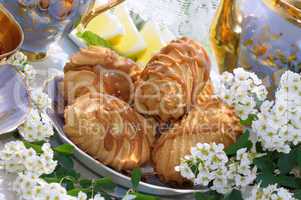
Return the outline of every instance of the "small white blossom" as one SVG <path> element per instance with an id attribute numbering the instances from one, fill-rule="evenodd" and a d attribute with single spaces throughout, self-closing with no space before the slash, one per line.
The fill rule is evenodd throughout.
<path id="1" fill-rule="evenodd" d="M 27 61 L 27 56 L 20 52 L 17 52 L 8 58 L 5 62 L 6 63 L 16 66 L 21 73 L 23 73 L 24 76 L 26 80 L 27 85 L 31 86 L 35 78 L 37 73 L 33 66 L 28 64 Z"/>
<path id="2" fill-rule="evenodd" d="M 16 179 L 13 183 L 13 188 L 12 188 L 22 200 L 87 200 L 87 194 L 80 191 L 77 197 L 73 197 L 68 195 L 66 189 L 58 183 L 48 183 L 46 182 L 37 175 L 35 173 L 27 172 L 25 173 L 19 173 Z M 99 194 L 95 194 L 94 198 L 90 198 L 89 200 L 104 200 L 106 199 Z"/>
<path id="3" fill-rule="evenodd" d="M 258 186 L 254 186 L 251 190 L 249 196 L 243 198 L 246 200 L 297 200 L 292 196 L 294 195 L 287 190 L 283 188 L 278 188 L 277 185 L 269 185 L 268 187 L 264 188 L 263 189 Z M 250 189 L 249 190 L 250 192 Z"/>
<path id="4" fill-rule="evenodd" d="M 208 186 L 212 183 L 211 189 L 217 191 L 218 193 L 225 194 L 229 192 L 234 188 L 241 188 L 249 185 L 253 183 L 256 178 L 257 168 L 253 166 L 253 159 L 260 155 L 253 153 L 249 153 L 246 148 L 241 149 L 237 152 L 236 159 L 234 158 L 229 159 L 224 151 L 224 145 L 218 144 L 212 143 L 214 144 L 198 144 L 191 149 L 191 156 L 185 156 L 180 165 L 175 168 L 182 176 L 192 182 L 196 185 Z M 194 170 L 197 168 L 199 170 Z"/>
<path id="5" fill-rule="evenodd" d="M 283 74 L 281 78 L 279 87 L 275 95 L 275 101 L 264 101 L 260 108 L 260 113 L 257 115 L 258 119 L 252 123 L 252 128 L 254 133 L 256 137 L 261 144 L 264 150 L 272 151 L 276 151 L 284 153 L 289 153 L 291 150 L 291 145 L 297 145 L 301 143 L 301 98 L 301 92 L 300 87 L 295 84 L 301 84 L 301 78 L 300 74 L 295 73 L 288 71 Z"/>
<path id="6" fill-rule="evenodd" d="M 78 195 L 77 200 L 87 200 L 87 194 L 80 191 Z"/>
<path id="7" fill-rule="evenodd" d="M 187 163 L 181 163 L 181 165 L 180 166 L 176 166 L 175 170 L 181 173 L 181 177 L 182 176 L 190 180 L 194 179 L 195 178 L 195 174 L 192 171 L 190 167 Z"/>
<path id="8" fill-rule="evenodd" d="M 14 65 L 21 68 L 18 69 L 22 70 L 23 70 L 23 69 L 22 65 L 23 67 L 27 62 L 27 56 L 24 54 L 20 52 L 16 52 L 16 53 L 10 56 L 6 61 L 8 63 L 12 65 Z"/>
<path id="9" fill-rule="evenodd" d="M 33 89 L 31 92 L 31 97 L 33 101 L 33 102 L 38 109 L 42 111 L 43 111 L 51 106 L 51 100 L 46 93 L 44 93 L 42 88 L 37 88 L 39 89 Z"/>
<path id="10" fill-rule="evenodd" d="M 257 106 L 256 101 L 264 101 L 266 98 L 268 93 L 266 88 L 263 84 L 261 80 L 257 77 L 255 73 L 253 73 L 246 71 L 242 68 L 238 68 L 234 70 L 233 74 L 226 72 L 221 75 L 221 83 L 220 87 L 216 89 L 215 93 L 228 104 L 234 106 L 237 114 L 241 119 L 246 120 L 249 116 L 253 114 L 257 114 Z"/>
<path id="11" fill-rule="evenodd" d="M 19 132 L 24 139 L 30 142 L 39 141 L 44 141 L 49 139 L 54 133 L 53 127 L 51 122 L 47 115 L 43 113 L 38 113 L 40 112 L 36 109 L 32 109 L 26 120 L 24 124 L 23 124 L 18 128 Z"/>
<path id="12" fill-rule="evenodd" d="M 128 193 L 121 199 L 124 200 L 132 200 L 136 199 L 136 196 Z"/>
<path id="13" fill-rule="evenodd" d="M 14 141 L 6 144 L 0 152 L 0 164 L 1 168 L 9 172 L 21 172 L 26 171 L 34 173 L 38 175 L 47 174 L 52 173 L 55 169 L 57 165 L 57 161 L 53 161 L 53 151 L 50 147 L 50 144 L 46 143 L 42 146 L 43 153 L 41 155 L 37 155 L 37 154 L 32 148 L 28 149 L 25 146 L 23 142 L 18 141 Z"/>
<path id="14" fill-rule="evenodd" d="M 98 194 L 93 197 L 95 198 L 90 200 L 104 200 L 106 199 L 99 194 Z"/>

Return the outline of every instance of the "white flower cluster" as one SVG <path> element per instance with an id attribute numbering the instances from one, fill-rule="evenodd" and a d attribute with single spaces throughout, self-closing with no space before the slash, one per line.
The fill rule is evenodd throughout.
<path id="1" fill-rule="evenodd" d="M 18 127 L 19 132 L 23 138 L 27 141 L 31 142 L 48 140 L 54 133 L 53 127 L 51 122 L 49 118 L 45 113 L 41 112 L 41 114 L 39 110 L 33 108 L 30 113 L 27 117 L 26 121 L 22 125 Z"/>
<path id="2" fill-rule="evenodd" d="M 44 93 L 42 88 L 36 88 L 38 89 L 33 89 L 31 92 L 31 98 L 34 104 L 40 111 L 44 111 L 48 108 L 52 106 L 51 105 L 52 102 L 48 95 L 45 93 Z"/>
<path id="3" fill-rule="evenodd" d="M 233 71 L 233 73 L 225 72 L 221 75 L 220 80 L 220 84 L 215 90 L 216 95 L 222 99 L 228 104 L 234 106 L 237 114 L 241 119 L 245 120 L 252 114 L 257 114 L 256 106 L 258 101 L 261 102 L 265 100 L 267 96 L 267 90 L 255 73 L 247 72 L 242 68 L 238 68 Z"/>
<path id="4" fill-rule="evenodd" d="M 57 183 L 48 183 L 41 179 L 37 175 L 33 173 L 28 172 L 26 173 L 20 173 L 17 178 L 13 184 L 13 189 L 22 200 L 88 200 L 86 193 L 80 192 L 77 197 L 75 197 L 68 195 L 66 189 L 59 184 Z M 89 200 L 106 200 L 100 194 L 96 194 L 94 198 L 90 198 Z"/>
<path id="5" fill-rule="evenodd" d="M 54 133 L 52 125 L 48 117 L 45 113 L 46 109 L 51 106 L 51 100 L 46 93 L 44 93 L 42 88 L 30 88 L 30 94 L 32 102 L 32 109 L 27 118 L 24 124 L 23 124 L 18 128 L 19 132 L 24 139 L 30 142 L 48 140 Z M 32 66 L 27 63 L 27 57 L 23 53 L 17 52 L 6 60 L 6 62 L 13 65 L 17 67 L 20 72 L 23 72 L 28 84 L 31 85 L 30 83 L 35 79 L 36 72 Z"/>
<path id="6" fill-rule="evenodd" d="M 26 148 L 23 142 L 19 141 L 14 141 L 7 143 L 4 147 L 4 149 L 0 151 L 0 167 L 5 170 L 12 173 L 18 172 L 22 172 L 26 171 L 35 173 L 37 175 L 48 174 L 52 173 L 55 169 L 57 165 L 57 161 L 53 161 L 53 156 L 54 152 L 51 148 L 49 143 L 45 143 L 42 147 L 43 154 L 39 155 L 31 148 Z"/>
<path id="7" fill-rule="evenodd" d="M 281 187 L 282 188 L 278 188 L 277 185 L 269 185 L 268 187 L 264 188 L 263 189 L 258 186 L 253 187 L 253 189 L 251 190 L 251 194 L 249 197 L 243 198 L 246 200 L 297 200 L 292 196 L 294 195 L 287 190 Z"/>
<path id="8" fill-rule="evenodd" d="M 301 77 L 299 74 L 288 71 L 283 74 L 281 78 L 279 87 L 275 95 L 275 101 L 266 101 L 261 105 L 260 112 L 257 116 L 259 120 L 253 121 L 252 128 L 258 141 L 262 144 L 264 150 L 275 151 L 286 153 L 289 153 L 291 149 L 290 146 L 293 145 L 298 145 L 301 141 Z"/>
<path id="9" fill-rule="evenodd" d="M 253 183 L 256 178 L 257 167 L 252 167 L 252 162 L 256 155 L 254 154 L 248 153 L 246 148 L 238 150 L 236 157 L 229 160 L 227 156 L 224 151 L 224 144 L 212 144 L 197 144 L 197 146 L 192 148 L 191 155 L 185 157 L 182 161 L 180 165 L 175 168 L 176 171 L 180 172 L 181 176 L 192 181 L 196 185 L 208 186 L 211 182 L 212 184 L 211 189 L 217 191 L 218 193 L 225 194 L 229 192 L 234 188 L 239 189 Z"/>
<path id="10" fill-rule="evenodd" d="M 35 78 L 37 73 L 33 66 L 28 64 L 27 61 L 27 56 L 20 52 L 17 52 L 8 58 L 5 62 L 9 64 L 13 65 L 17 67 L 19 71 L 23 73 L 25 78 L 28 85 L 31 85 L 32 82 Z"/>

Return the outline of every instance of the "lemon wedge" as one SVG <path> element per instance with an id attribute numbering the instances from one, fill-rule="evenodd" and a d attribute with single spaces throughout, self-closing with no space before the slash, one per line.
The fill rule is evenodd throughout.
<path id="1" fill-rule="evenodd" d="M 147 47 L 143 37 L 142 36 L 135 25 L 131 17 L 128 9 L 124 3 L 115 8 L 114 12 L 113 12 L 120 21 L 123 26 L 124 30 L 124 34 L 120 39 L 120 40 L 117 44 L 113 44 L 113 48 L 118 52 L 123 55 L 128 57 L 135 58 L 144 51 Z"/>
<path id="2" fill-rule="evenodd" d="M 146 65 L 153 56 L 156 53 L 170 41 L 174 39 L 174 35 L 166 28 L 161 28 L 161 29 L 154 23 L 150 21 L 143 26 L 143 27 L 140 31 L 147 45 L 147 49 L 146 50 L 142 55 L 138 57 L 137 62 L 141 67 L 145 67 Z"/>
<path id="3" fill-rule="evenodd" d="M 101 14 L 100 14 L 90 21 L 86 28 L 86 31 L 90 31 L 98 35 L 104 39 L 114 44 L 118 43 L 119 39 L 121 38 L 124 33 L 124 29 L 119 19 L 109 11 L 106 12 Z M 95 8 L 105 3 L 106 2 L 102 1 L 97 0 L 95 4 Z"/>

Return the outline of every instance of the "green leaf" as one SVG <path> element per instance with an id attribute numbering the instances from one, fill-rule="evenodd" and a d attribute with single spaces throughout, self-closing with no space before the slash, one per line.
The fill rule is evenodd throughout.
<path id="1" fill-rule="evenodd" d="M 80 174 L 73 169 L 71 168 L 66 168 L 61 165 L 60 165 L 56 168 L 55 173 L 55 177 L 62 179 L 62 178 L 67 177 L 72 177 L 76 180 L 78 180 L 80 178 Z"/>
<path id="2" fill-rule="evenodd" d="M 57 160 L 59 164 L 63 166 L 64 168 L 69 169 L 73 169 L 74 164 L 72 158 L 69 156 L 67 156 L 63 154 L 55 153 L 54 157 L 55 159 L 56 160 Z"/>
<path id="3" fill-rule="evenodd" d="M 247 130 L 243 133 L 244 134 L 240 136 L 236 143 L 232 145 L 227 148 L 226 149 L 225 151 L 228 156 L 232 156 L 235 155 L 238 150 L 244 148 L 248 148 L 248 149 L 252 147 L 252 143 L 249 140 L 249 131 Z"/>
<path id="4" fill-rule="evenodd" d="M 296 177 L 280 175 L 278 176 L 273 175 L 272 172 L 266 172 L 258 175 L 256 181 L 257 183 L 261 183 L 262 188 L 263 187 L 267 187 L 268 185 L 277 184 L 282 187 L 284 187 L 292 189 L 301 189 L 301 179 Z"/>
<path id="5" fill-rule="evenodd" d="M 296 161 L 299 167 L 301 168 L 301 149 L 299 146 L 296 150 Z"/>
<path id="6" fill-rule="evenodd" d="M 286 174 L 290 172 L 295 166 L 297 164 L 296 161 L 296 151 L 293 151 L 293 150 L 288 154 L 280 154 L 280 156 L 277 163 L 279 169 L 282 174 Z"/>
<path id="7" fill-rule="evenodd" d="M 255 158 L 253 161 L 253 162 L 257 167 L 260 171 L 265 172 L 272 173 L 275 169 L 274 165 L 273 164 L 273 158 L 271 154 L 269 154 L 267 155 L 259 158 Z"/>
<path id="8" fill-rule="evenodd" d="M 301 190 L 297 190 L 295 191 L 294 192 L 294 198 L 299 199 L 297 200 L 301 200 Z"/>
<path id="9" fill-rule="evenodd" d="M 257 119 L 257 116 L 253 114 L 252 114 L 248 116 L 248 119 L 244 120 L 240 120 L 240 123 L 244 126 L 251 126 L 253 122 L 253 121 Z"/>
<path id="10" fill-rule="evenodd" d="M 194 194 L 196 200 L 219 200 L 221 199 L 221 195 L 215 192 L 211 191 L 204 193 L 202 193 L 198 192 Z"/>
<path id="11" fill-rule="evenodd" d="M 102 190 L 110 191 L 114 191 L 114 190 L 116 186 L 112 181 L 111 178 L 106 177 L 104 178 L 98 179 L 94 181 L 94 190 L 97 191 L 104 191 Z"/>
<path id="12" fill-rule="evenodd" d="M 70 190 L 74 189 L 75 183 L 75 181 L 71 179 L 64 179 L 60 182 L 61 184 L 67 191 Z"/>
<path id="13" fill-rule="evenodd" d="M 59 183 L 60 181 L 61 180 L 55 177 L 40 177 L 48 183 Z"/>
<path id="14" fill-rule="evenodd" d="M 58 146 L 54 148 L 54 151 L 61 154 L 68 155 L 72 155 L 74 151 L 74 147 L 71 145 L 67 144 L 63 144 L 63 145 Z"/>
<path id="15" fill-rule="evenodd" d="M 83 179 L 79 181 L 79 186 L 80 184 L 81 188 L 90 188 L 92 185 L 92 181 L 87 179 Z"/>
<path id="16" fill-rule="evenodd" d="M 76 197 L 78 196 L 79 192 L 82 192 L 87 193 L 87 194 L 92 192 L 92 190 L 91 189 L 79 188 L 75 188 L 77 189 L 73 189 L 68 191 L 68 195 Z"/>
<path id="17" fill-rule="evenodd" d="M 135 200 L 159 200 L 160 198 L 155 196 L 149 195 L 144 194 L 136 192 L 130 192 L 129 194 L 136 196 Z"/>
<path id="18" fill-rule="evenodd" d="M 231 193 L 225 196 L 224 200 L 243 200 L 241 192 L 237 190 L 233 190 Z"/>
<path id="19" fill-rule="evenodd" d="M 40 143 L 32 143 L 25 141 L 21 141 L 23 142 L 25 147 L 28 148 L 32 148 L 36 153 L 40 155 L 41 154 L 43 153 L 42 146 Z"/>
<path id="20" fill-rule="evenodd" d="M 140 169 L 139 168 L 135 168 L 132 172 L 131 180 L 133 189 L 137 190 L 136 189 L 138 188 L 139 184 L 140 180 L 141 182 L 142 173 Z"/>
<path id="21" fill-rule="evenodd" d="M 77 33 L 77 36 L 84 40 L 87 44 L 89 46 L 100 46 L 108 48 L 111 48 L 112 50 L 112 46 L 111 43 L 102 38 L 96 34 L 90 31 L 84 31 L 86 32 L 81 32 Z"/>
<path id="22" fill-rule="evenodd" d="M 258 175 L 257 176 L 256 181 L 258 185 L 260 182 L 261 186 L 262 187 L 268 187 L 269 185 L 276 184 L 277 182 L 277 178 L 271 173 L 273 172 L 264 172 L 266 173 L 262 173 Z"/>
<path id="23" fill-rule="evenodd" d="M 280 175 L 276 177 L 277 182 L 280 186 L 293 189 L 301 189 L 301 180 L 300 178 L 296 178 L 296 177 Z"/>

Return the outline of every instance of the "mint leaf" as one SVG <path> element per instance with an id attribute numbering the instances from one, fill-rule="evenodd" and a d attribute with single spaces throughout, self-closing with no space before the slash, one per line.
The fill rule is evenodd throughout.
<path id="1" fill-rule="evenodd" d="M 72 155 L 74 151 L 74 147 L 71 145 L 67 144 L 63 144 L 63 145 L 58 146 L 54 148 L 54 151 L 61 154 L 68 155 Z"/>
<path id="2" fill-rule="evenodd" d="M 139 184 L 140 180 L 141 182 L 142 173 L 140 169 L 139 168 L 135 168 L 132 172 L 131 180 L 133 189 L 137 190 L 136 189 L 138 188 Z"/>
<path id="3" fill-rule="evenodd" d="M 242 134 L 244 135 L 241 135 L 235 144 L 233 144 L 227 148 L 226 147 L 225 151 L 228 156 L 232 156 L 235 155 L 238 150 L 244 148 L 248 148 L 248 149 L 252 147 L 252 143 L 249 140 L 249 131 L 247 130 Z"/>
<path id="4" fill-rule="evenodd" d="M 82 32 L 78 32 L 77 35 L 77 36 L 82 39 L 86 42 L 88 46 L 100 46 L 108 48 L 111 48 L 112 50 L 112 46 L 111 43 L 102 38 L 96 34 L 90 31 L 86 31 Z"/>

